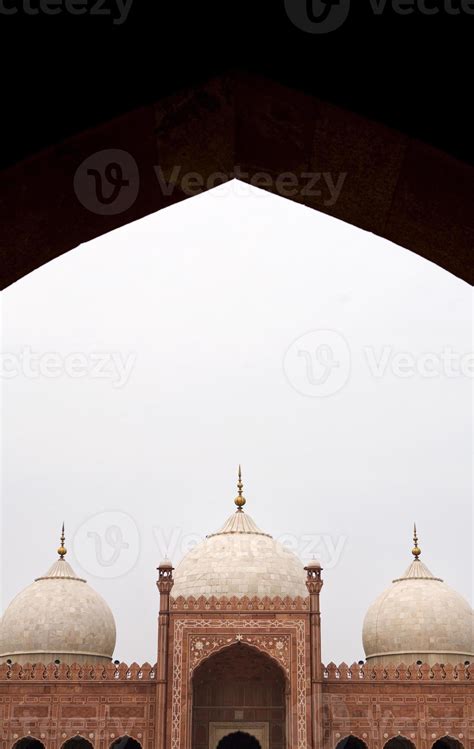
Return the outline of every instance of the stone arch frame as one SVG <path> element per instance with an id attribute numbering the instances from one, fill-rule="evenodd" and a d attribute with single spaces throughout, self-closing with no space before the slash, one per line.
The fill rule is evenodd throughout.
<path id="1" fill-rule="evenodd" d="M 170 681 L 168 687 L 169 692 L 170 728 L 171 734 L 170 749 L 190 749 L 190 713 L 190 692 L 192 688 L 191 673 L 208 651 L 217 650 L 217 645 L 242 641 L 246 644 L 253 641 L 265 654 L 275 646 L 275 656 L 288 670 L 291 688 L 288 697 L 290 708 L 287 713 L 291 717 L 288 723 L 289 743 L 293 749 L 306 749 L 311 726 L 307 708 L 307 681 L 309 677 L 306 651 L 307 641 L 307 620 L 305 616 L 296 618 L 251 618 L 241 619 L 233 613 L 229 616 L 214 616 L 212 611 L 208 618 L 197 618 L 179 615 L 173 616 L 171 626 L 173 633 L 173 653 L 169 665 Z M 200 641 L 205 641 L 206 646 L 197 647 Z M 182 705 L 187 705 L 187 709 L 182 709 Z"/>
<path id="2" fill-rule="evenodd" d="M 77 740 L 81 740 L 87 743 L 88 747 L 91 749 L 95 749 L 93 744 L 91 740 L 80 733 L 78 733 L 68 737 L 62 741 L 60 745 L 60 749 L 68 749 L 69 745 L 70 745 L 72 749 L 74 745 L 71 743 Z"/>
<path id="3" fill-rule="evenodd" d="M 352 739 L 358 743 L 360 749 L 364 749 L 362 748 L 368 749 L 368 744 L 366 740 L 359 736 L 353 733 L 350 733 L 345 735 L 338 739 L 334 745 L 334 749 L 343 749 L 347 746 L 347 742 Z"/>
<path id="4" fill-rule="evenodd" d="M 279 669 L 284 679 L 285 689 L 289 689 L 289 675 L 287 671 L 280 660 L 269 652 L 260 647 L 254 643 L 234 641 L 235 642 L 226 643 L 206 654 L 196 665 L 192 667 L 191 674 L 191 682 L 193 682 L 196 671 L 205 663 L 211 659 L 216 655 L 223 652 L 228 649 L 238 647 L 240 646 L 254 651 L 268 657 Z"/>
<path id="5" fill-rule="evenodd" d="M 121 749 L 119 742 L 125 739 L 125 745 L 126 741 L 130 740 L 134 742 L 142 749 L 143 745 L 142 742 L 135 737 L 127 733 L 125 733 L 116 737 L 111 741 L 109 745 L 108 744 L 109 749 Z"/>
<path id="6" fill-rule="evenodd" d="M 446 734 L 439 737 L 433 740 L 432 739 L 431 749 L 434 749 L 435 746 L 438 745 L 438 742 L 444 742 L 452 749 L 465 749 L 465 746 L 462 740 L 450 734 Z"/>
<path id="7" fill-rule="evenodd" d="M 427 259 L 472 284 L 474 276 L 466 260 L 471 249 L 471 226 L 460 226 L 459 215 L 469 217 L 472 168 L 442 152 L 392 129 L 260 76 L 235 71 L 211 79 L 77 135 L 6 170 L 1 177 L 9 189 L 5 191 L 5 215 L 10 216 L 5 229 L 4 251 L 0 258 L 0 287 L 5 287 L 49 261 L 87 241 L 188 197 L 181 181 L 170 196 L 158 188 L 153 166 L 161 166 L 167 181 L 174 165 L 181 165 L 183 175 L 197 170 L 205 185 L 217 170 L 231 176 L 237 167 L 248 174 L 247 182 L 261 172 L 273 176 L 289 172 L 300 175 L 322 167 L 326 173 L 349 175 L 340 198 L 332 205 L 326 205 L 319 199 L 297 195 L 296 200 L 387 239 Z M 138 196 L 133 204 L 118 212 L 106 214 L 86 209 L 73 188 L 73 177 L 87 158 L 108 150 L 131 155 L 139 170 Z M 62 221 L 57 221 L 57 194 L 61 194 Z M 238 112 L 245 110 L 247 114 L 244 124 L 238 118 Z M 277 104 L 282 115 L 275 119 L 272 109 Z M 203 96 L 211 106 L 202 106 Z M 258 96 L 264 86 L 265 97 Z"/>
<path id="8" fill-rule="evenodd" d="M 383 744 L 382 749 L 387 749 L 387 747 L 394 747 L 390 742 L 395 742 L 399 741 L 400 742 L 405 741 L 410 748 L 411 749 L 417 749 L 415 744 L 413 740 L 407 736 L 403 734 L 395 734 L 390 736 L 385 740 Z"/>
<path id="9" fill-rule="evenodd" d="M 20 737 L 13 742 L 11 749 L 18 749 L 19 746 L 21 742 L 30 740 L 32 741 L 36 741 L 44 748 L 42 749 L 46 749 L 46 746 L 43 740 L 34 735 L 26 735 Z"/>

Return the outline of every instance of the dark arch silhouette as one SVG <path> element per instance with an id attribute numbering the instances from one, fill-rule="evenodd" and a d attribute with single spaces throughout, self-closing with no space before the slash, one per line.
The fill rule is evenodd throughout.
<path id="1" fill-rule="evenodd" d="M 192 680 L 194 686 L 201 681 L 203 676 L 207 673 L 207 679 L 210 675 L 215 679 L 216 667 L 222 666 L 225 662 L 228 656 L 238 655 L 242 658 L 245 658 L 259 662 L 268 670 L 272 671 L 274 681 L 281 682 L 282 687 L 287 683 L 288 678 L 282 666 L 275 657 L 263 651 L 256 646 L 248 643 L 233 643 L 227 644 L 211 653 L 202 660 L 192 673 Z"/>
<path id="2" fill-rule="evenodd" d="M 216 749 L 261 749 L 261 745 L 255 737 L 243 731 L 236 731 L 221 739 Z"/>
<path id="3" fill-rule="evenodd" d="M 93 749 L 92 743 L 81 735 L 77 735 L 68 739 L 62 744 L 61 749 Z"/>
<path id="4" fill-rule="evenodd" d="M 383 749 L 416 749 L 414 743 L 405 736 L 400 735 L 391 738 L 386 742 Z"/>
<path id="5" fill-rule="evenodd" d="M 116 738 L 110 746 L 110 749 L 141 749 L 141 744 L 135 739 L 127 735 Z"/>
<path id="6" fill-rule="evenodd" d="M 297 194 L 287 197 L 383 237 L 426 258 L 472 284 L 473 272 L 467 260 L 471 251 L 471 168 L 444 153 L 420 147 L 420 143 L 396 132 L 387 137 L 387 128 L 311 97 L 303 108 L 298 90 L 253 76 L 251 87 L 246 73 L 236 71 L 193 86 L 187 98 L 179 91 L 156 103 L 162 113 L 158 128 L 160 164 L 181 165 L 176 189 L 168 189 L 170 176 L 165 167 L 165 188 L 158 181 L 153 167 L 158 166 L 154 108 L 136 110 L 103 125 L 81 133 L 12 167 L 5 175 L 4 204 L 5 221 L 3 247 L 0 251 L 0 288 L 4 288 L 35 269 L 84 242 L 189 197 L 183 176 L 197 170 L 205 190 L 215 185 L 216 167 L 230 178 L 239 164 L 258 164 L 258 169 L 243 167 L 241 179 L 250 182 L 257 174 L 278 175 L 289 172 L 299 179 Z M 335 179 L 348 174 L 337 199 L 327 201 L 328 193 L 318 184 L 319 198 L 302 178 L 301 165 L 318 164 L 313 151 L 315 132 L 319 154 L 324 154 L 324 170 Z M 121 176 L 129 181 L 130 201 L 124 188 L 112 206 L 99 197 L 106 185 L 105 167 L 118 162 Z M 291 117 L 276 128 L 262 127 L 272 109 L 298 113 L 298 130 L 307 133 L 295 152 L 294 123 Z M 98 152 L 98 143 L 113 143 L 117 149 L 107 163 L 107 150 Z M 262 187 L 282 195 L 274 179 Z M 246 111 L 245 135 L 237 113 Z M 210 126 L 215 147 L 207 152 Z M 57 214 L 57 196 L 61 194 L 61 218 Z M 378 143 L 379 157 L 373 158 L 373 142 Z M 228 105 L 234 113 L 229 121 L 226 113 Z M 103 190 L 97 191 L 103 169 Z M 263 85 L 267 95 L 259 95 Z"/>
<path id="7" fill-rule="evenodd" d="M 341 739 L 336 746 L 336 749 L 367 749 L 366 743 L 361 739 L 357 737 L 352 735 L 348 735 Z"/>
<path id="8" fill-rule="evenodd" d="M 45 749 L 44 744 L 38 739 L 32 736 L 27 736 L 19 739 L 14 743 L 12 749 Z"/>
<path id="9" fill-rule="evenodd" d="M 257 657 L 268 659 L 276 668 L 276 670 L 286 682 L 288 678 L 280 662 L 272 655 L 263 651 L 258 647 L 250 643 L 230 643 L 216 649 L 202 660 L 192 674 L 193 681 L 196 677 L 196 674 L 205 667 L 208 662 L 214 659 L 217 655 L 221 654 L 225 655 L 225 652 L 237 648 L 239 651 L 248 653 L 251 658 L 253 653 Z"/>
<path id="10" fill-rule="evenodd" d="M 444 736 L 434 742 L 431 749 L 464 749 L 463 744 L 457 739 L 451 736 Z"/>

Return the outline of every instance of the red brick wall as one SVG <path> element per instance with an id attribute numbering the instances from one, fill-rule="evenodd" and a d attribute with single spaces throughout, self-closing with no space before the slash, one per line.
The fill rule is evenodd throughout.
<path id="1" fill-rule="evenodd" d="M 156 670 L 147 664 L 140 669 L 136 664 L 93 668 L 66 666 L 8 667 L 4 664 L 0 668 L 0 749 L 10 749 L 18 738 L 30 734 L 40 739 L 47 749 L 59 749 L 66 739 L 79 733 L 89 740 L 95 749 L 107 749 L 117 736 L 128 734 L 138 740 L 145 749 L 156 749 Z M 448 734 L 458 740 L 465 749 L 474 749 L 474 699 L 473 668 L 415 666 L 394 669 L 349 667 L 330 664 L 324 671 L 322 687 L 322 703 L 323 749 L 334 749 L 340 740 L 351 733 L 361 738 L 369 749 L 382 749 L 391 736 L 404 735 L 419 749 L 431 749 L 436 739 Z M 251 698 L 265 702 L 258 707 L 264 710 L 279 709 L 278 693 L 269 694 L 264 679 Z M 196 709 L 207 708 L 203 703 L 209 698 L 209 680 L 203 679 L 203 691 L 197 690 Z M 230 706 L 241 710 L 241 698 L 236 690 L 236 705 Z"/>
<path id="2" fill-rule="evenodd" d="M 413 666 L 386 671 L 382 668 L 362 670 L 355 665 L 351 669 L 330 667 L 323 684 L 323 703 L 324 749 L 333 749 L 341 738 L 352 733 L 363 739 L 369 749 L 382 749 L 390 738 L 401 734 L 411 740 L 417 749 L 430 749 L 436 740 L 448 734 L 459 741 L 465 749 L 474 749 L 474 685 L 472 679 L 472 667 L 468 670 L 461 666 L 457 669 L 450 667 L 445 669 Z"/>
<path id="3" fill-rule="evenodd" d="M 57 749 L 69 738 L 79 733 L 90 741 L 95 749 L 107 749 L 115 738 L 127 734 L 138 740 L 145 749 L 152 749 L 154 741 L 155 699 L 156 686 L 153 670 L 145 665 L 142 672 L 136 667 L 121 666 L 116 672 L 115 665 L 108 669 L 79 669 L 72 675 L 63 664 L 59 669 L 50 669 L 44 679 L 42 667 L 38 667 L 35 672 L 30 668 L 17 669 L 15 673 L 8 678 L 5 667 L 0 666 L 0 749 L 10 749 L 17 739 L 30 734 L 41 740 L 47 749 Z M 103 678 L 107 671 L 113 676 Z"/>

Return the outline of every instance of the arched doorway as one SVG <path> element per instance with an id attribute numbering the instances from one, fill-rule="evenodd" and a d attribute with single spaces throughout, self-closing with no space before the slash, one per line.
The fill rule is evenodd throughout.
<path id="1" fill-rule="evenodd" d="M 12 749 L 45 749 L 44 744 L 40 740 L 35 738 L 36 737 L 28 736 L 20 739 L 16 741 L 13 745 Z"/>
<path id="2" fill-rule="evenodd" d="M 110 745 L 110 749 L 141 749 L 141 745 L 138 741 L 127 735 L 119 737 Z"/>
<path id="3" fill-rule="evenodd" d="M 261 749 L 261 745 L 255 737 L 243 731 L 237 731 L 230 734 L 220 740 L 217 749 Z"/>
<path id="4" fill-rule="evenodd" d="M 390 738 L 384 745 L 384 749 L 415 749 L 414 743 L 404 736 L 401 735 Z"/>
<path id="5" fill-rule="evenodd" d="M 442 737 L 433 743 L 432 749 L 464 749 L 463 744 L 458 740 L 453 737 L 447 735 Z"/>
<path id="6" fill-rule="evenodd" d="M 337 744 L 335 749 L 367 749 L 367 746 L 364 741 L 357 737 L 352 735 L 350 735 L 341 739 Z"/>
<path id="7" fill-rule="evenodd" d="M 193 673 L 192 742 L 193 749 L 287 749 L 286 729 L 287 701 L 286 677 L 282 669 L 271 657 L 252 647 L 239 643 L 227 647 L 203 661 Z"/>
<path id="8" fill-rule="evenodd" d="M 61 749 L 93 749 L 92 743 L 79 734 L 65 741 L 62 745 Z"/>

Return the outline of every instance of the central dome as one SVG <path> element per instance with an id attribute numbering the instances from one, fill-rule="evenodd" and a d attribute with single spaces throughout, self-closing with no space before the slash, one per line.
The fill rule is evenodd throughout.
<path id="1" fill-rule="evenodd" d="M 174 599 L 179 596 L 208 597 L 235 596 L 304 597 L 308 595 L 305 583 L 304 566 L 295 555 L 270 535 L 261 531 L 249 515 L 243 512 L 242 506 L 245 502 L 239 486 L 239 496 L 236 500 L 238 509 L 226 522 L 220 530 L 207 536 L 205 540 L 186 555 L 176 569 L 174 586 L 172 592 Z"/>

